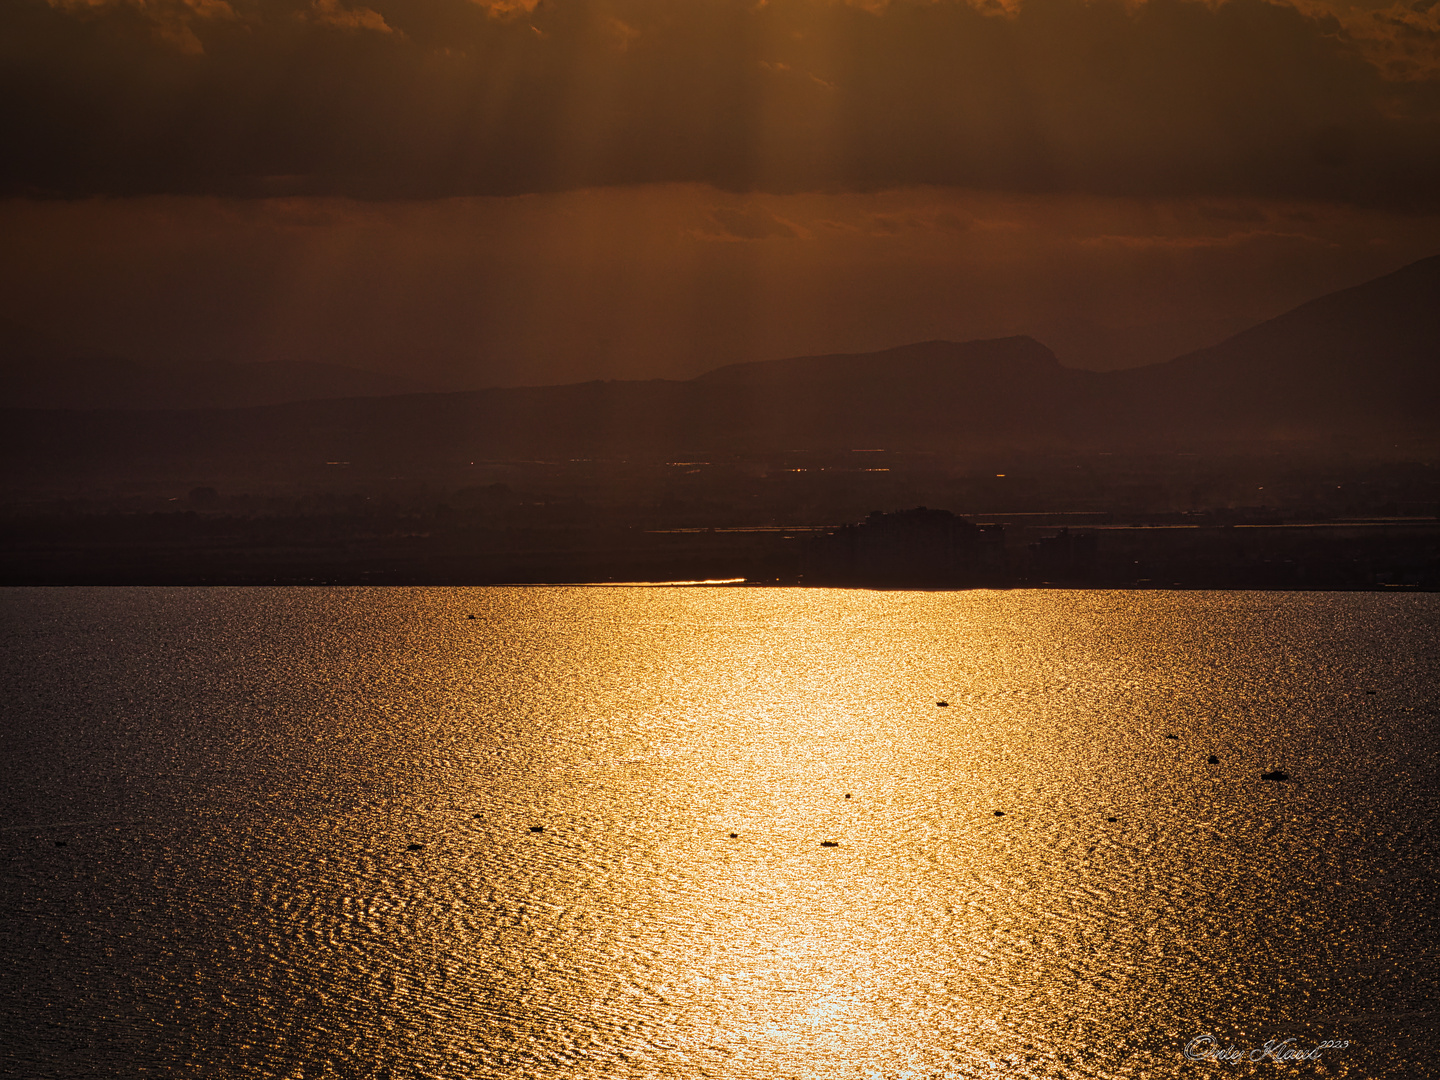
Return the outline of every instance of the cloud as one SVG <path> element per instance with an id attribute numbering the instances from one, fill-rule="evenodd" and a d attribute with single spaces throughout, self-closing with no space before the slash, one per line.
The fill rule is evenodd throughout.
<path id="1" fill-rule="evenodd" d="M 316 25 L 345 30 L 364 30 L 387 34 L 396 33 L 380 13 L 365 7 L 348 8 L 342 7 L 338 0 L 313 0 L 308 11 L 303 17 Z"/>
<path id="2" fill-rule="evenodd" d="M 1197 215 L 1208 220 L 1248 223 L 1265 223 L 1268 219 L 1266 212 L 1257 206 L 1246 203 L 1218 204 L 1204 204 L 1197 208 Z"/>
<path id="3" fill-rule="evenodd" d="M 707 225 L 692 232 L 695 237 L 703 240 L 746 241 L 773 239 L 796 239 L 808 235 L 804 229 L 790 221 L 777 217 L 757 203 L 734 207 L 714 207 L 709 211 Z"/>
<path id="4" fill-rule="evenodd" d="M 527 14 L 533 13 L 539 5 L 539 0 L 472 0 L 475 4 L 486 12 L 491 18 L 500 19 L 505 19 Z"/>
<path id="5" fill-rule="evenodd" d="M 609 16 L 604 20 L 604 24 L 611 34 L 613 46 L 621 51 L 625 51 L 642 34 L 639 29 L 613 16 Z"/>
<path id="6" fill-rule="evenodd" d="M 871 218 L 869 231 L 875 236 L 896 236 L 910 232 L 933 233 L 957 233 L 967 231 L 973 223 L 951 209 L 931 209 L 927 208 L 876 214 Z"/>
<path id="7" fill-rule="evenodd" d="M 1440 79 L 1440 3 L 1393 3 L 1383 7 L 1368 7 L 1345 4 L 1328 5 L 1317 0 L 1291 0 L 1296 9 L 1314 16 L 1333 18 L 1343 34 L 1366 60 L 1376 68 L 1385 79 L 1396 82 L 1416 82 Z"/>
<path id="8" fill-rule="evenodd" d="M 195 31 L 195 24 L 209 20 L 236 21 L 236 10 L 225 0 L 46 0 L 50 7 L 74 16 L 93 17 L 117 13 L 137 19 L 151 26 L 157 39 L 187 55 L 202 55 L 205 50 L 201 40 Z"/>
<path id="9" fill-rule="evenodd" d="M 1135 250 L 1177 250 L 1234 248 L 1278 241 L 1286 243 L 1320 244 L 1326 241 L 1308 234 L 1265 230 L 1251 230 L 1218 235 L 1119 235 L 1107 234 L 1083 238 L 1080 242 L 1083 246 L 1099 248 L 1115 248 Z"/>
<path id="10" fill-rule="evenodd" d="M 1250 0 L 1022 0 L 1001 5 L 950 0 L 896 0 L 862 4 L 821 0 L 718 0 L 678 5 L 671 0 L 472 0 L 390 0 L 376 8 L 326 0 L 145 0 L 15 0 L 0 7 L 7 62 L 0 66 L 0 194 L 275 194 L 272 177 L 298 178 L 288 191 L 382 199 L 541 192 L 644 183 L 703 182 L 734 192 L 875 191 L 908 184 L 1107 195 L 1322 199 L 1412 208 L 1440 201 L 1440 85 L 1435 6 L 1344 12 Z"/>

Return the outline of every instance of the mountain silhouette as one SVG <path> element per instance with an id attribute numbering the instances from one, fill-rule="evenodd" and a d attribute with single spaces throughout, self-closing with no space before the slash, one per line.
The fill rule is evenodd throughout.
<path id="1" fill-rule="evenodd" d="M 1104 372 L 1066 368 L 1045 346 L 1025 336 L 961 343 L 930 341 L 872 353 L 805 357 L 724 366 L 692 380 L 606 381 L 559 386 L 303 401 L 243 409 L 78 412 L 9 410 L 0 437 L 8 460 L 187 457 L 257 461 L 410 460 L 616 456 L 650 458 L 696 450 L 745 452 L 804 449 L 1084 449 L 1328 443 L 1383 449 L 1402 437 L 1434 440 L 1440 373 L 1440 260 L 1437 256 L 1357 287 L 1322 297 L 1207 349 L 1147 367 Z"/>
<path id="2" fill-rule="evenodd" d="M 1378 435 L 1388 431 L 1436 431 L 1434 402 L 1440 389 L 1440 259 L 1437 255 L 1381 278 L 1319 298 L 1213 346 L 1160 364 L 1115 373 L 1116 399 L 1134 415 L 1148 409 L 1155 423 L 1173 428 L 1231 433 L 1251 438 L 1318 438 L 1346 434 Z"/>
<path id="3" fill-rule="evenodd" d="M 843 354 L 731 365 L 694 379 L 693 390 L 726 410 L 712 419 L 718 437 L 727 423 L 734 434 L 755 445 L 844 447 L 859 439 L 869 444 L 951 447 L 1021 440 L 1032 446 L 1068 432 L 1067 403 L 1093 383 L 1093 373 L 1064 368 L 1046 347 L 1026 336 L 961 343 L 930 341 L 868 354 Z"/>

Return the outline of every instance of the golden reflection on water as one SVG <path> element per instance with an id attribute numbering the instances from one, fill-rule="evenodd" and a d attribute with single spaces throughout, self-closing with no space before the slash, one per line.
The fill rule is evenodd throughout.
<path id="1" fill-rule="evenodd" d="M 527 753 L 497 793 L 493 776 L 450 772 L 438 787 L 491 789 L 506 830 L 543 819 L 547 830 L 532 857 L 555 862 L 532 886 L 560 910 L 582 904 L 592 912 L 591 932 L 557 941 L 550 968 L 569 974 L 551 1006 L 604 1032 L 587 1059 L 604 1075 L 638 1060 L 660 1073 L 753 1076 L 960 1075 L 976 1069 L 1127 1071 L 1123 1061 L 1171 1061 L 1181 1044 L 1248 1000 L 1242 1019 L 1311 1022 L 1290 1008 L 1311 991 L 1289 986 L 1272 960 L 1277 924 L 1297 923 L 1314 893 L 1262 888 L 1270 869 L 1250 857 L 1281 834 L 1323 856 L 1324 837 L 1289 809 L 1306 798 L 1258 784 L 1261 769 L 1326 754 L 1290 704 L 1313 686 L 1278 667 L 1257 638 L 1235 649 L 1222 597 L 1207 620 L 1164 598 L 1081 594 L 887 594 L 740 590 L 640 594 L 618 619 L 613 593 L 552 591 L 553 612 L 532 629 L 540 646 L 510 668 L 500 729 L 526 732 Z M 500 591 L 461 601 L 496 605 L 479 621 L 504 625 L 509 597 Z M 484 693 L 471 705 L 479 732 L 495 731 L 494 698 Z M 500 663 L 457 642 L 452 671 Z M 1307 974 L 1318 988 L 1333 972 Z"/>
<path id="2" fill-rule="evenodd" d="M 124 625 L 139 604 L 186 649 L 171 655 L 145 637 L 96 637 L 92 706 L 157 742 L 158 780 L 129 810 L 154 822 L 146 865 L 99 869 L 99 887 L 167 912 L 152 929 L 175 959 L 142 964 L 141 995 L 179 983 L 196 995 L 156 1021 L 174 1038 L 141 1054 L 208 1063 L 223 1075 L 711 1077 L 1173 1076 L 1186 1041 L 1207 1031 L 1252 1046 L 1281 1031 L 1307 1044 L 1348 1036 L 1358 1048 L 1324 1057 L 1325 1076 L 1421 1075 L 1436 1041 L 1424 1007 L 1435 981 L 1427 953 L 1393 946 L 1430 934 L 1434 861 L 1422 810 L 1433 801 L 1437 606 L 1430 597 L 1050 592 L 877 593 L 852 590 L 597 589 L 143 591 L 112 596 L 97 618 Z M 100 703 L 107 663 L 131 679 L 130 705 Z M 125 708 L 180 720 L 136 729 Z M 1258 779 L 1277 766 L 1293 775 L 1288 785 Z M 176 866 L 184 891 L 152 867 Z"/>

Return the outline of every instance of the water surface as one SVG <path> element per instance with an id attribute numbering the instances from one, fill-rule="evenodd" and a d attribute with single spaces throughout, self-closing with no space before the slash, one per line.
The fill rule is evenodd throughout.
<path id="1" fill-rule="evenodd" d="M 1228 1076 L 1276 1066 L 1185 1061 L 1183 1048 L 1201 1034 L 1247 1053 L 1273 1039 L 1349 1041 L 1296 1069 L 1324 1076 L 1421 1076 L 1435 1072 L 1436 752 L 1440 599 L 1431 595 L 523 588 L 9 590 L 0 595 L 4 739 L 0 770 L 0 1067 L 13 1076 L 894 1078 Z"/>

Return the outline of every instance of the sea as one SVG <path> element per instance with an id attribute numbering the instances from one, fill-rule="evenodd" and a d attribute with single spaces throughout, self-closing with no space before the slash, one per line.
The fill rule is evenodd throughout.
<path id="1" fill-rule="evenodd" d="M 712 1078 L 762 1080 L 1235 1076 L 1416 1077 L 1440 1075 L 1436 823 L 1440 721 L 1440 596 L 1428 594 L 1032 590 L 896 591 L 660 586 L 475 588 L 79 588 L 0 590 L 0 1076 L 32 1078 Z"/>

